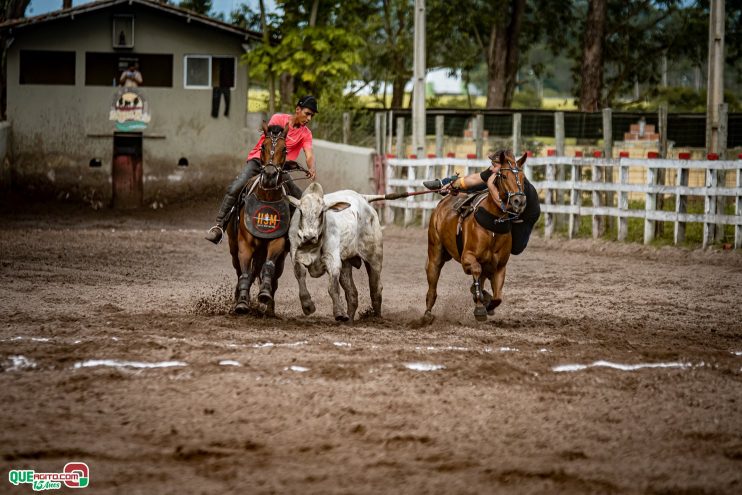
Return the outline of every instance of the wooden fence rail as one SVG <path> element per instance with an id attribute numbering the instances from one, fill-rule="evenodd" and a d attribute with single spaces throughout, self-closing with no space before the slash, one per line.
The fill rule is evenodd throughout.
<path id="1" fill-rule="evenodd" d="M 618 240 L 626 240 L 628 233 L 628 218 L 644 219 L 644 244 L 650 243 L 655 237 L 657 221 L 674 224 L 673 238 L 675 245 L 685 241 L 685 227 L 687 223 L 703 223 L 703 247 L 719 239 L 722 226 L 734 225 L 734 248 L 742 249 L 742 160 L 722 161 L 643 159 L 620 158 L 616 159 L 563 157 L 528 158 L 526 165 L 527 176 L 542 197 L 541 208 L 544 219 L 544 234 L 547 238 L 553 235 L 558 214 L 568 217 L 567 235 L 571 238 L 577 235 L 580 216 L 592 216 L 592 237 L 598 237 L 604 233 L 608 219 L 615 219 Z M 483 170 L 491 164 L 487 160 L 447 158 L 440 157 L 423 159 L 386 159 L 386 193 L 421 190 L 423 180 L 449 176 L 456 172 L 465 175 Z M 430 213 L 440 198 L 431 194 L 411 197 L 387 202 L 384 217 L 386 223 L 393 223 L 400 209 L 404 214 L 404 226 L 415 222 L 419 211 L 422 224 L 427 225 Z M 704 213 L 687 213 L 687 197 L 703 198 Z M 675 197 L 674 212 L 658 209 L 658 195 Z M 688 185 L 689 170 L 705 174 L 705 185 L 693 187 Z M 717 211 L 717 204 L 723 204 L 722 198 L 733 198 L 734 214 Z M 642 172 L 644 183 L 629 182 L 629 169 Z M 643 210 L 629 208 L 629 198 L 643 198 L 645 206 Z M 658 183 L 658 176 L 675 178 L 672 184 Z M 583 194 L 589 194 L 592 205 L 582 205 Z M 661 170 L 674 172 L 670 174 L 658 174 Z"/>

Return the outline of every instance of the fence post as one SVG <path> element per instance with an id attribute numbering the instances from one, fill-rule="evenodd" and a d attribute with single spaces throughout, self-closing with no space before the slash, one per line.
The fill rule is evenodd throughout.
<path id="1" fill-rule="evenodd" d="M 709 167 L 706 171 L 706 186 L 707 190 L 704 195 L 704 212 L 706 216 L 716 215 L 716 199 L 714 195 L 708 193 L 708 188 L 716 189 L 718 185 L 718 175 L 716 169 Z M 702 246 L 705 248 L 714 242 L 715 224 L 707 218 L 704 224 Z"/>
<path id="2" fill-rule="evenodd" d="M 577 182 L 581 181 L 581 166 L 577 164 L 573 160 L 571 168 L 572 186 L 570 192 L 570 205 L 578 210 L 581 205 L 582 200 L 581 195 L 581 190 L 576 189 Z M 579 213 L 573 213 L 569 215 L 568 232 L 568 236 L 570 239 L 574 238 L 579 231 Z"/>
<path id="3" fill-rule="evenodd" d="M 738 224 L 735 227 L 735 244 L 734 242 L 735 249 L 742 249 L 742 225 Z M 742 218 L 742 196 L 737 196 L 736 199 L 735 211 L 735 215 Z M 736 171 L 736 186 L 738 189 L 742 189 L 742 164 Z M 742 161 L 742 155 L 740 158 Z"/>
<path id="4" fill-rule="evenodd" d="M 668 108 L 666 103 L 662 103 L 658 110 L 658 118 L 660 139 L 659 146 L 659 158 L 666 159 L 668 155 L 667 134 L 667 128 Z M 667 182 L 667 169 L 662 168 L 657 170 L 657 183 L 664 186 Z M 657 221 L 655 224 L 655 237 L 662 237 L 664 233 L 664 221 Z M 657 203 L 656 208 L 659 212 L 664 210 L 664 196 L 660 194 L 656 199 Z"/>
<path id="5" fill-rule="evenodd" d="M 483 114 L 476 114 L 475 139 L 475 151 L 477 159 L 483 159 L 483 136 L 484 118 Z"/>
<path id="6" fill-rule="evenodd" d="M 544 217 L 544 235 L 547 239 L 553 237 L 554 225 L 554 214 L 547 211 Z M 547 184 L 555 180 L 555 167 L 554 163 L 547 163 L 546 168 L 546 178 Z M 544 190 L 544 203 L 548 206 L 553 204 L 551 189 L 547 186 Z"/>
<path id="7" fill-rule="evenodd" d="M 564 112 L 555 112 L 554 116 L 555 118 L 555 130 L 556 152 L 557 156 L 561 157 L 565 155 L 565 133 L 564 116 Z"/>
<path id="8" fill-rule="evenodd" d="M 512 135 L 513 145 L 513 153 L 516 157 L 520 155 L 521 143 L 521 121 L 522 117 L 520 113 L 513 113 L 513 126 L 512 130 L 513 136 Z"/>
<path id="9" fill-rule="evenodd" d="M 655 221 L 650 219 L 649 220 L 649 215 L 655 212 L 656 208 L 656 192 L 650 191 L 645 194 L 645 211 L 644 234 L 644 244 L 648 244 L 651 243 L 655 236 Z M 656 184 L 656 169 L 648 165 L 647 172 L 647 186 L 650 188 Z"/>
<path id="10" fill-rule="evenodd" d="M 686 222 L 682 221 L 681 222 L 677 217 L 674 223 L 674 230 L 673 241 L 675 245 L 683 243 L 686 237 Z M 676 194 L 675 207 L 675 211 L 678 216 L 687 212 L 687 199 L 686 195 L 682 194 L 678 191 Z M 676 183 L 678 187 L 687 187 L 689 174 L 688 169 L 681 166 L 677 171 Z"/>
<path id="11" fill-rule="evenodd" d="M 395 167 L 392 167 L 388 160 L 386 163 L 386 189 L 385 194 L 389 194 L 394 192 L 392 186 L 390 185 L 391 179 L 395 178 L 394 175 Z M 386 225 L 394 225 L 395 214 L 394 207 L 387 203 L 385 203 L 384 220 Z"/>
<path id="12" fill-rule="evenodd" d="M 383 112 L 377 112 L 375 115 L 374 124 L 375 146 L 377 153 L 383 156 L 384 154 L 384 131 L 382 125 L 385 115 Z M 343 143 L 347 144 L 347 138 L 345 130 L 345 123 L 347 112 L 343 114 Z"/>
<path id="13" fill-rule="evenodd" d="M 392 109 L 388 113 L 386 121 L 387 136 L 386 147 L 386 152 L 384 153 L 392 154 L 392 148 L 394 128 L 394 113 Z"/>
<path id="14" fill-rule="evenodd" d="M 416 210 L 413 204 L 416 198 L 415 196 L 411 196 L 406 199 L 407 206 L 405 206 L 404 219 L 404 226 L 411 224 L 415 216 Z M 415 191 L 414 187 L 411 183 L 416 180 L 416 171 L 414 166 L 407 166 L 407 178 L 410 184 L 406 188 L 407 193 Z"/>
<path id="15" fill-rule="evenodd" d="M 437 157 L 444 157 L 443 147 L 444 148 L 444 115 L 436 115 L 435 120 L 435 153 Z"/>
<path id="16" fill-rule="evenodd" d="M 604 108 L 602 112 L 603 136 L 604 140 L 603 151 L 603 157 L 610 161 L 606 163 L 612 163 L 613 151 L 612 118 L 612 108 Z M 613 173 L 615 168 L 609 164 L 602 169 L 603 179 L 603 183 L 614 183 Z M 613 217 L 605 215 L 602 219 L 602 233 L 613 230 Z M 604 196 L 605 200 L 603 205 L 611 207 L 614 205 L 614 191 L 605 191 Z"/>
<path id="17" fill-rule="evenodd" d="M 405 121 L 404 117 L 397 117 L 396 122 L 396 154 L 399 159 L 404 158 L 406 149 L 405 146 L 405 138 L 404 134 L 405 128 Z"/>
<path id="18" fill-rule="evenodd" d="M 621 188 L 618 194 L 618 207 L 619 211 L 618 226 L 618 231 L 617 235 L 618 241 L 625 241 L 628 235 L 628 217 L 626 213 L 629 209 L 628 194 L 629 193 L 622 188 L 629 183 L 629 167 L 623 164 L 623 159 L 619 159 L 619 181 Z"/>
<path id="19" fill-rule="evenodd" d="M 718 156 L 720 160 L 726 160 L 727 142 L 728 118 L 728 105 L 725 103 L 720 104 L 718 113 L 719 117 L 718 140 Z M 727 200 L 726 196 L 716 196 L 716 212 L 719 214 L 724 214 Z M 715 229 L 715 237 L 717 241 L 724 241 L 724 224 L 717 223 Z M 723 188 L 726 184 L 726 176 L 727 172 L 724 170 L 717 170 L 717 184 L 721 184 Z"/>
<path id="20" fill-rule="evenodd" d="M 350 112 L 344 112 L 342 118 L 342 136 L 343 144 L 348 144 L 350 140 L 351 124 Z M 380 112 L 376 112 L 376 116 L 379 120 L 380 124 L 380 128 L 383 127 L 383 118 L 384 114 Z M 381 142 L 383 143 L 384 131 L 382 128 L 380 134 Z M 383 145 L 379 149 L 382 154 L 383 152 Z"/>
<path id="21" fill-rule="evenodd" d="M 555 118 L 555 138 L 556 156 L 561 157 L 565 156 L 565 137 L 564 116 L 564 112 L 555 112 L 554 116 Z M 566 164 L 557 164 L 558 167 L 556 171 L 557 180 L 560 182 L 564 182 L 566 178 Z M 556 192 L 556 204 L 560 205 L 565 204 L 565 191 L 559 188 Z M 553 216 L 554 228 L 558 229 L 560 225 L 563 225 L 564 217 L 558 213 Z"/>
<path id="22" fill-rule="evenodd" d="M 601 168 L 597 163 L 598 158 L 593 158 L 593 163 L 591 166 L 592 184 L 592 204 L 593 208 L 597 208 L 601 206 L 601 193 L 594 187 L 600 182 Z M 593 239 L 597 239 L 603 235 L 603 227 L 604 223 L 602 217 L 594 212 L 592 218 L 592 235 Z"/>

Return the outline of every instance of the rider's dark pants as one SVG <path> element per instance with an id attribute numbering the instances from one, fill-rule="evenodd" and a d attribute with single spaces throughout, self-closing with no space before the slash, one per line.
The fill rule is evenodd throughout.
<path id="1" fill-rule="evenodd" d="M 512 241 L 511 254 L 516 255 L 521 254 L 525 249 L 528 243 L 533 227 L 536 223 L 540 215 L 540 209 L 538 193 L 533 185 L 526 179 L 524 185 L 524 192 L 526 196 L 527 203 L 524 211 L 520 216 L 521 222 L 515 223 L 511 222 L 511 229 Z M 478 190 L 484 190 L 488 187 L 485 184 L 477 187 L 467 189 L 467 193 Z"/>
<path id="2" fill-rule="evenodd" d="M 246 166 L 243 170 L 232 182 L 228 187 L 217 214 L 217 225 L 225 228 L 240 193 L 243 188 L 252 177 L 254 177 L 260 173 L 260 163 L 257 159 L 252 159 L 247 162 Z M 301 197 L 302 191 L 293 181 L 288 173 L 284 172 L 283 177 L 285 186 L 288 194 L 298 199 Z"/>
<path id="3" fill-rule="evenodd" d="M 538 193 L 533 185 L 527 180 L 525 180 L 524 187 L 524 191 L 526 195 L 526 208 L 520 217 L 523 221 L 519 223 L 511 223 L 512 245 L 511 250 L 511 254 L 518 255 L 524 251 L 528 243 L 532 230 L 540 215 L 540 209 Z"/>

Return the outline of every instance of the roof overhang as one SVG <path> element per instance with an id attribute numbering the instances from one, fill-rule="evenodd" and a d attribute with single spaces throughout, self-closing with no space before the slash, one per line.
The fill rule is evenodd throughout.
<path id="1" fill-rule="evenodd" d="M 243 29 L 233 25 L 219 20 L 168 4 L 152 0 L 99 0 L 66 9 L 62 9 L 37 16 L 10 20 L 0 24 L 0 30 L 8 30 L 13 31 L 61 19 L 74 19 L 75 16 L 106 9 L 119 5 L 132 5 L 137 4 L 175 16 L 183 18 L 187 21 L 204 25 L 240 36 L 246 39 L 260 41 L 262 38 L 261 33 Z"/>

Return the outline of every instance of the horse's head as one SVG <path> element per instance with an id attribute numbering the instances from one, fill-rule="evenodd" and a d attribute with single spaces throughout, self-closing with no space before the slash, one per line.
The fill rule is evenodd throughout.
<path id="1" fill-rule="evenodd" d="M 264 187 L 271 188 L 277 187 L 280 175 L 286 162 L 287 151 L 286 146 L 286 138 L 289 128 L 288 123 L 284 129 L 278 125 L 267 126 L 263 121 L 263 130 L 265 138 L 261 147 L 261 183 Z"/>
<path id="2" fill-rule="evenodd" d="M 517 160 L 511 150 L 500 150 L 488 156 L 495 170 L 495 186 L 498 192 L 500 202 L 499 206 L 505 212 L 511 212 L 517 215 L 521 214 L 525 209 L 526 205 L 526 196 L 524 191 L 525 177 L 523 167 L 525 163 L 527 155 L 525 154 Z"/>

